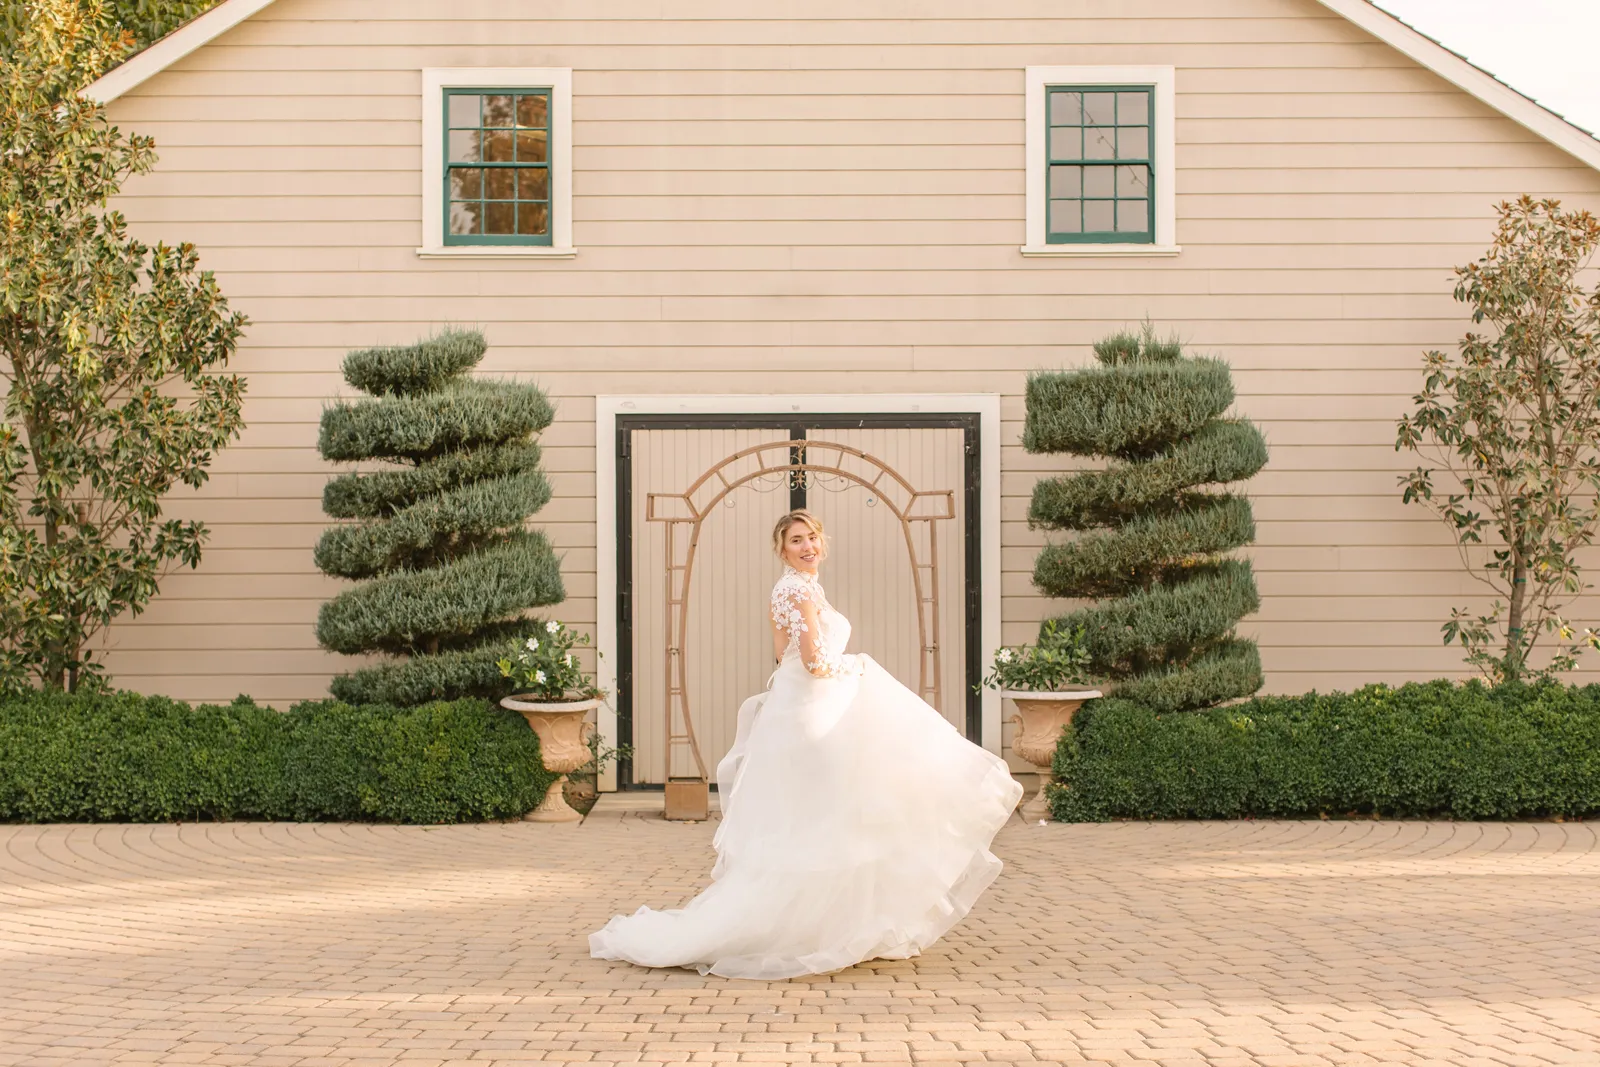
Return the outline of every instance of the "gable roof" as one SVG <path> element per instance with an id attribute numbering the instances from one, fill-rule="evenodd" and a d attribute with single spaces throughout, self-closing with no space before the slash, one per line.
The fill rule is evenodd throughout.
<path id="1" fill-rule="evenodd" d="M 1371 0 L 1316 0 L 1319 3 L 1512 120 L 1595 169 L 1600 170 L 1600 140 L 1374 4 Z M 215 6 L 99 78 L 86 91 L 87 95 L 104 103 L 112 101 L 270 5 L 275 0 L 223 0 Z"/>

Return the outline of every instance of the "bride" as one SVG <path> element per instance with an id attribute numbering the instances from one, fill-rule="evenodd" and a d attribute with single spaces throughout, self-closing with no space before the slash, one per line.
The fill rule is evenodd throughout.
<path id="1" fill-rule="evenodd" d="M 1023 792 L 1002 760 L 962 738 L 942 716 L 865 655 L 845 653 L 851 624 L 829 605 L 817 574 L 827 546 L 819 519 L 802 509 L 784 516 L 774 529 L 773 544 L 785 567 L 771 594 L 772 647 L 779 663 L 766 693 L 750 698 L 739 711 L 735 743 L 716 770 L 722 808 L 711 886 L 681 909 L 618 915 L 589 939 L 592 957 L 655 967 L 684 967 L 731 978 L 778 979 L 834 971 L 869 959 L 914 957 L 958 923 L 1002 869 L 988 847 Z"/>

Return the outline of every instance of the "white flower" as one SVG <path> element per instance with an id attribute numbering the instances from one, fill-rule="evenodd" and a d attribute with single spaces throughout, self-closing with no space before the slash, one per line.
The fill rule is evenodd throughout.
<path id="1" fill-rule="evenodd" d="M 1010 649 L 1001 649 L 997 657 L 1000 663 L 1010 663 L 1013 657 Z"/>
<path id="2" fill-rule="evenodd" d="M 534 675 L 536 683 L 541 684 L 545 683 L 546 679 L 546 674 L 541 670 L 537 670 Z"/>
<path id="3" fill-rule="evenodd" d="M 571 666 L 573 660 L 572 656 L 569 652 L 564 659 L 565 665 Z"/>
<path id="4" fill-rule="evenodd" d="M 546 631 L 551 634 L 557 633 L 561 629 L 561 625 L 558 621 L 552 620 L 546 623 Z"/>
<path id="5" fill-rule="evenodd" d="M 537 651 L 539 647 L 539 642 L 537 638 L 530 637 L 526 643 L 526 647 L 528 651 Z"/>

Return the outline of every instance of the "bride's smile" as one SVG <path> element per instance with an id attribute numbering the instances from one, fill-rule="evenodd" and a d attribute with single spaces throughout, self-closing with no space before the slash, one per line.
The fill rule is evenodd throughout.
<path id="1" fill-rule="evenodd" d="M 826 554 L 821 533 L 802 522 L 792 524 L 786 535 L 782 555 L 785 562 L 795 570 L 814 575 Z"/>

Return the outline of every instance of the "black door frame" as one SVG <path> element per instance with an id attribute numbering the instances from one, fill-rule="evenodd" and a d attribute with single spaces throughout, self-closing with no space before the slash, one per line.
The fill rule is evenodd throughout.
<path id="1" fill-rule="evenodd" d="M 964 470 L 963 485 L 965 512 L 963 527 L 966 584 L 964 602 L 966 698 L 966 737 L 981 744 L 982 711 L 981 610 L 982 601 L 980 413 L 974 412 L 905 413 L 641 414 L 618 414 L 615 433 L 617 581 L 617 686 L 616 701 L 618 745 L 625 747 L 633 743 L 633 684 L 634 676 L 633 611 L 632 432 L 643 429 L 756 429 L 789 430 L 791 440 L 806 441 L 808 431 L 847 428 L 957 428 L 963 431 Z M 661 789 L 660 785 L 634 784 L 632 759 L 618 760 L 618 789 Z M 804 507 L 805 486 L 791 486 L 790 507 Z"/>

